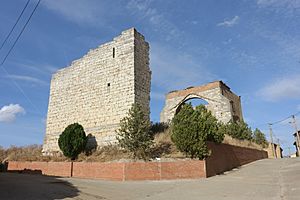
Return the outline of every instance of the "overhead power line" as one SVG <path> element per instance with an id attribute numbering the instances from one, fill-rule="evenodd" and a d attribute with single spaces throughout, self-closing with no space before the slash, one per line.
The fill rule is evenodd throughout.
<path id="1" fill-rule="evenodd" d="M 37 8 L 40 3 L 41 0 L 39 0 L 34 8 L 26 22 L 23 27 L 21 31 L 17 37 L 13 44 L 4 58 L 1 64 L 2 65 L 3 65 L 9 55 L 18 41 L 24 31 L 30 20 L 35 12 Z"/>
<path id="2" fill-rule="evenodd" d="M 269 123 L 263 123 L 256 125 L 253 126 L 255 127 L 259 127 L 271 125 L 275 125 L 280 123 L 290 118 L 292 118 L 292 116 L 296 116 L 300 114 L 300 111 L 294 114 L 289 115 L 289 116 L 284 118 L 280 120 Z"/>
<path id="3" fill-rule="evenodd" d="M 18 17 L 15 23 L 10 31 L 1 45 L 0 50 L 1 50 L 10 36 L 14 30 L 15 28 L 22 16 L 30 1 L 31 0 L 28 0 L 22 11 Z"/>
<path id="4" fill-rule="evenodd" d="M 18 83 L 9 76 L 10 75 L 6 69 L 5 69 L 3 65 L 5 62 L 7 58 L 15 46 L 25 29 L 31 19 L 37 8 L 40 3 L 41 0 L 39 0 L 35 6 L 26 22 L 22 28 L 21 32 L 18 35 L 16 39 L 6 55 L 0 65 L 4 72 L 8 75 L 15 86 L 27 100 L 36 110 L 39 114 L 39 109 L 37 108 L 26 94 L 22 88 L 20 87 Z M 25 6 L 23 10 L 17 21 L 20 21 L 19 20 L 20 16 L 22 16 L 22 15 L 28 4 L 30 0 L 29 0 Z M 19 22 L 16 22 L 16 23 L 17 24 Z M 15 28 L 15 25 L 14 26 Z"/>

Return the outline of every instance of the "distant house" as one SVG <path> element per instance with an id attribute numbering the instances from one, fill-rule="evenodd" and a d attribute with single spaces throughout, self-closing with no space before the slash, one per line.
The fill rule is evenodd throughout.
<path id="1" fill-rule="evenodd" d="M 293 135 L 295 140 L 296 141 L 292 144 L 295 145 L 297 158 L 299 156 L 300 146 L 300 141 L 299 140 L 300 136 L 300 132 L 299 130 L 296 134 L 296 131 Z M 298 138 L 297 136 L 298 133 Z"/>
<path id="2" fill-rule="evenodd" d="M 268 158 L 283 158 L 282 152 L 283 150 L 280 146 L 280 144 L 270 143 L 269 143 L 268 147 L 264 150 L 266 150 L 268 154 Z"/>

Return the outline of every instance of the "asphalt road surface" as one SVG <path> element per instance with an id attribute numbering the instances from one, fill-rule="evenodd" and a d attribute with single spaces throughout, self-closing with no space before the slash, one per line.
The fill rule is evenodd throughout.
<path id="1" fill-rule="evenodd" d="M 266 159 L 251 163 L 238 169 L 233 170 L 224 174 L 206 179 L 192 180 L 160 181 L 142 181 L 120 182 L 81 179 L 48 177 L 40 175 L 21 174 L 13 173 L 0 173 L 0 199 L 11 200 L 15 199 L 30 200 L 74 199 L 91 200 L 99 199 L 116 200 L 155 200 L 164 200 L 168 199 L 177 200 L 197 200 L 201 199 L 206 200 L 236 200 L 266 200 L 270 199 L 279 200 L 300 200 L 300 158 L 290 158 L 288 159 Z"/>

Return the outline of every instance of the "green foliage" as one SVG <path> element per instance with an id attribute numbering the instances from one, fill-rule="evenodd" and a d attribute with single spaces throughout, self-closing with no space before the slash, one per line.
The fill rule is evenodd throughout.
<path id="1" fill-rule="evenodd" d="M 256 128 L 253 133 L 253 141 L 258 144 L 262 145 L 264 148 L 268 146 L 268 140 L 267 142 L 266 137 L 264 133 L 262 132 L 257 128 Z"/>
<path id="2" fill-rule="evenodd" d="M 131 108 L 128 113 L 128 116 L 122 119 L 120 123 L 120 127 L 117 131 L 117 139 L 121 147 L 133 153 L 134 158 L 139 158 L 146 159 L 150 150 L 150 149 L 153 144 L 153 136 L 150 131 L 151 125 L 150 121 L 147 117 L 143 112 L 141 108 L 138 104 L 133 104 Z"/>
<path id="3" fill-rule="evenodd" d="M 219 131 L 219 127 L 222 125 L 217 122 L 217 120 L 203 105 L 197 106 L 195 110 L 193 108 L 191 104 L 184 104 L 179 112 L 174 117 L 172 121 L 172 133 L 171 138 L 174 143 L 179 150 L 192 158 L 198 157 L 196 158 L 202 159 L 209 156 L 209 152 L 205 141 L 210 141 L 219 143 L 223 141 L 224 137 L 223 133 Z"/>
<path id="4" fill-rule="evenodd" d="M 243 122 L 235 122 L 231 121 L 223 127 L 222 132 L 231 136 L 234 138 L 242 140 L 252 140 L 252 131 L 250 127 L 249 127 L 247 123 Z"/>
<path id="5" fill-rule="evenodd" d="M 72 160 L 76 159 L 79 154 L 83 151 L 85 150 L 86 145 L 87 141 L 87 137 L 82 126 L 78 123 L 74 123 L 65 128 L 63 132 L 59 137 L 58 144 L 60 148 L 64 155 L 65 156 L 72 159 Z"/>
<path id="6" fill-rule="evenodd" d="M 164 122 L 157 122 L 155 123 L 151 123 L 151 128 L 150 128 L 153 135 L 155 135 L 155 134 L 163 132 L 169 128 L 169 124 Z"/>

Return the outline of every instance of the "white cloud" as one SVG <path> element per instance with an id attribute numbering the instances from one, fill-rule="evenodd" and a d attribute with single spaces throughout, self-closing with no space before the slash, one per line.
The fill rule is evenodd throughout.
<path id="1" fill-rule="evenodd" d="M 231 27 L 237 24 L 238 24 L 240 17 L 238 16 L 234 16 L 232 19 L 228 20 L 224 20 L 224 21 L 217 24 L 217 26 Z"/>
<path id="2" fill-rule="evenodd" d="M 156 43 L 152 42 L 151 45 L 150 62 L 152 73 L 152 80 L 154 85 L 160 88 L 168 90 L 166 92 L 176 89 L 181 89 L 190 86 L 196 86 L 204 83 L 210 81 L 217 79 L 209 70 L 202 65 L 198 57 L 194 57 L 187 53 L 181 51 L 177 49 L 172 49 L 165 46 L 160 45 Z"/>
<path id="3" fill-rule="evenodd" d="M 257 5 L 261 7 L 269 7 L 277 9 L 284 9 L 284 8 L 288 10 L 292 10 L 297 11 L 295 10 L 300 9 L 300 1 L 298 0 L 257 0 Z"/>
<path id="4" fill-rule="evenodd" d="M 161 13 L 156 9 L 150 6 L 152 1 L 148 0 L 130 0 L 127 5 L 127 9 L 129 9 L 133 15 L 138 15 L 140 19 L 146 19 L 151 25 L 151 26 L 155 28 L 152 30 L 159 32 L 163 32 L 166 37 L 164 38 L 168 41 L 171 40 L 178 39 L 183 33 L 176 25 L 171 22 Z"/>
<path id="5" fill-rule="evenodd" d="M 264 87 L 258 91 L 258 95 L 268 101 L 276 101 L 284 99 L 300 99 L 300 75 L 295 75 L 287 77 L 275 80 Z"/>
<path id="6" fill-rule="evenodd" d="M 44 2 L 43 0 L 43 5 L 48 9 L 53 11 L 61 15 L 67 19 L 68 20 L 76 23 L 80 25 L 96 25 L 105 24 L 105 18 L 100 16 L 106 11 L 101 1 L 91 0 L 87 1 L 77 0 L 61 0 L 57 1 L 49 0 L 45 0 Z"/>
<path id="7" fill-rule="evenodd" d="M 20 59 L 16 61 L 10 61 L 10 65 L 11 64 L 18 67 L 19 68 L 25 68 L 33 72 L 36 72 L 40 74 L 51 74 L 57 71 L 59 69 L 53 65 L 46 63 L 42 63 L 34 62 L 30 60 L 22 59 Z"/>
<path id="8" fill-rule="evenodd" d="M 34 77 L 21 75 L 7 75 L 4 77 L 12 79 L 17 80 L 23 81 L 30 82 L 42 85 L 46 85 L 48 84 L 47 82 Z"/>
<path id="9" fill-rule="evenodd" d="M 25 114 L 25 109 L 18 104 L 10 104 L 6 106 L 3 106 L 0 110 L 0 122 L 11 122 L 15 120 L 17 115 L 21 114 Z"/>
<path id="10" fill-rule="evenodd" d="M 257 0 L 257 4 L 259 8 L 262 8 L 267 9 L 280 15 L 282 19 L 283 18 L 293 18 L 294 21 L 295 16 L 299 17 L 300 5 L 300 1 L 298 0 Z"/>

